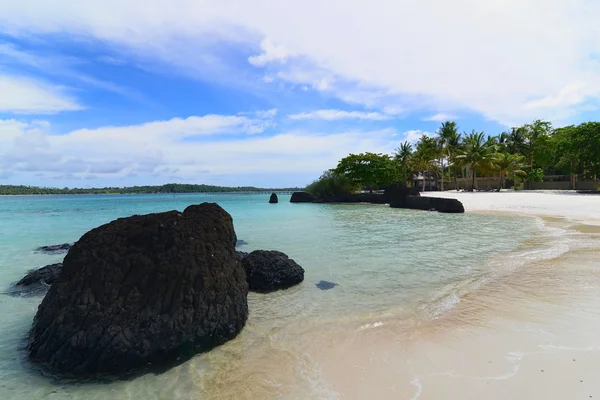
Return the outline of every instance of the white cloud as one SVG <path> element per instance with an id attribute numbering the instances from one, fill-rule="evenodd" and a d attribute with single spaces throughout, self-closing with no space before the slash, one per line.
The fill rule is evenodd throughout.
<path id="1" fill-rule="evenodd" d="M 418 130 L 410 130 L 403 133 L 399 135 L 403 137 L 402 141 L 407 141 L 414 144 L 415 143 L 424 135 L 427 136 L 432 136 L 434 135 L 430 132 Z"/>
<path id="2" fill-rule="evenodd" d="M 52 114 L 64 111 L 71 111 L 84 109 L 72 96 L 68 95 L 64 88 L 47 84 L 39 81 L 23 77 L 6 75 L 0 75 L 0 112 L 20 114 Z"/>
<path id="3" fill-rule="evenodd" d="M 100 2 L 86 2 L 71 0 L 19 0 L 0 0 L 0 25 L 13 34 L 69 33 L 90 36 L 146 59 L 151 58 L 184 69 L 207 69 L 214 73 L 206 75 L 211 79 L 217 74 L 236 80 L 242 79 L 240 74 L 232 74 L 231 67 L 219 53 L 223 47 L 238 46 L 245 50 L 261 44 L 262 53 L 251 58 L 255 64 L 269 68 L 269 75 L 284 79 L 296 77 L 304 70 L 322 71 L 321 76 L 295 82 L 371 107 L 391 105 L 411 109 L 433 109 L 472 110 L 488 118 L 505 123 L 528 121 L 535 117 L 552 118 L 557 115 L 575 115 L 583 109 L 600 101 L 599 65 L 596 57 L 600 50 L 600 29 L 596 20 L 600 14 L 600 2 L 587 0 L 495 0 L 475 2 L 471 0 L 371 1 L 349 0 L 343 3 L 312 0 L 291 3 L 272 0 L 213 2 L 190 0 L 147 0 L 142 10 L 136 0 L 108 0 Z M 565 96 L 561 94 L 582 83 L 586 88 L 583 94 Z M 367 96 L 357 96 L 362 90 Z"/>
<path id="4" fill-rule="evenodd" d="M 289 57 L 295 55 L 288 51 L 282 46 L 277 46 L 272 43 L 270 39 L 263 39 L 260 46 L 262 51 L 262 53 L 258 55 L 249 57 L 248 62 L 255 66 L 260 67 L 272 62 L 277 62 L 284 63 Z"/>
<path id="5" fill-rule="evenodd" d="M 332 121 L 334 120 L 349 119 L 376 120 L 388 120 L 392 118 L 388 115 L 382 114 L 378 112 L 372 112 L 350 111 L 330 109 L 323 109 L 310 112 L 300 113 L 288 115 L 288 118 L 294 120 L 307 120 L 316 119 Z"/>
<path id="6" fill-rule="evenodd" d="M 319 173 L 335 165 L 339 159 L 351 152 L 390 152 L 394 147 L 393 130 L 343 132 L 330 134 L 319 134 L 301 131 L 282 132 L 273 136 L 229 135 L 213 138 L 207 134 L 228 132 L 232 129 L 240 129 L 250 134 L 253 126 L 247 127 L 243 116 L 198 116 L 185 119 L 152 122 L 135 126 L 107 127 L 95 129 L 81 129 L 62 135 L 50 135 L 48 123 L 8 120 L 0 120 L 0 172 L 7 176 L 14 173 L 42 174 L 63 179 L 111 178 L 137 176 L 142 179 L 157 175 L 176 174 L 183 180 L 196 179 L 200 176 L 235 175 L 250 173 Z"/>
<path id="7" fill-rule="evenodd" d="M 423 121 L 443 122 L 450 121 L 457 119 L 457 116 L 451 114 L 439 113 L 423 119 Z"/>

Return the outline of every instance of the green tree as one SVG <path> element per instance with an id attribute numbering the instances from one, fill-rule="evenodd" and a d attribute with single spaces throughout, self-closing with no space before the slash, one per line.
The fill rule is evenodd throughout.
<path id="1" fill-rule="evenodd" d="M 440 146 L 440 154 L 441 176 L 441 190 L 444 191 L 444 159 L 450 157 L 448 150 L 448 143 L 452 138 L 456 137 L 458 128 L 456 122 L 451 121 L 447 121 L 442 123 L 442 124 L 436 133 L 438 142 Z"/>
<path id="2" fill-rule="evenodd" d="M 515 179 L 517 177 L 521 177 L 525 175 L 524 170 L 523 172 L 524 158 L 521 154 L 511 154 L 506 151 L 505 152 L 499 153 L 497 155 L 494 163 L 500 175 L 500 189 L 505 189 L 505 181 L 507 177 L 511 179 Z"/>
<path id="3" fill-rule="evenodd" d="M 446 145 L 449 157 L 449 161 L 452 166 L 453 173 L 454 185 L 455 189 L 458 189 L 457 178 L 458 174 L 458 170 L 460 166 L 460 160 L 458 156 L 461 152 L 463 144 L 462 141 L 462 134 L 456 133 L 449 138 L 448 139 Z"/>
<path id="4" fill-rule="evenodd" d="M 340 160 L 334 172 L 339 175 L 345 176 L 352 182 L 362 187 L 370 188 L 371 192 L 374 188 L 391 184 L 398 178 L 398 173 L 396 165 L 389 155 L 371 153 L 367 152 L 368 153 L 352 154 Z"/>
<path id="5" fill-rule="evenodd" d="M 357 189 L 356 184 L 350 181 L 347 176 L 336 174 L 334 170 L 327 170 L 315 181 L 308 186 L 305 190 L 310 193 L 323 196 L 345 194 L 349 194 L 354 193 Z"/>
<path id="6" fill-rule="evenodd" d="M 409 175 L 409 168 L 413 151 L 412 145 L 408 141 L 404 141 L 406 142 L 401 143 L 400 147 L 396 150 L 394 158 L 399 164 L 403 173 L 402 180 L 406 185 Z"/>
<path id="7" fill-rule="evenodd" d="M 431 173 L 435 166 L 435 161 L 438 154 L 438 148 L 436 140 L 426 135 L 422 135 L 417 144 L 415 152 L 412 154 L 411 159 L 412 165 L 415 170 L 421 172 L 423 179 L 423 191 L 426 191 L 426 181 L 431 179 Z"/>
<path id="8" fill-rule="evenodd" d="M 490 140 L 486 140 L 485 137 L 484 132 L 477 132 L 473 130 L 471 134 L 466 135 L 463 149 L 459 157 L 465 165 L 470 166 L 472 177 L 472 190 L 475 190 L 477 171 L 481 172 L 495 168 L 494 167 L 494 160 L 496 149 Z"/>

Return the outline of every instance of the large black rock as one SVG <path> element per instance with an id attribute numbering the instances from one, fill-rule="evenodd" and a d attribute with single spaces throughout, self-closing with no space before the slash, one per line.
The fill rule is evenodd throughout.
<path id="1" fill-rule="evenodd" d="M 420 196 L 392 196 L 390 207 L 395 208 L 402 208 L 422 210 L 437 211 L 443 213 L 464 213 L 464 207 L 461 202 L 456 199 L 452 199 Z"/>
<path id="2" fill-rule="evenodd" d="M 305 192 L 295 192 L 291 194 L 290 202 L 293 203 L 310 203 L 314 202 L 317 198 L 317 197 L 309 193 Z"/>
<path id="3" fill-rule="evenodd" d="M 274 204 L 278 203 L 278 197 L 276 193 L 272 193 L 269 200 L 269 203 Z"/>
<path id="4" fill-rule="evenodd" d="M 241 260 L 246 273 L 250 291 L 266 293 L 291 287 L 303 281 L 304 277 L 304 269 L 293 260 L 283 253 L 278 251 L 272 251 L 258 250 L 250 253 Z"/>
<path id="5" fill-rule="evenodd" d="M 166 368 L 199 352 L 206 351 L 235 337 L 244 326 L 248 315 L 247 298 L 248 286 L 243 268 L 235 250 L 236 237 L 230 215 L 216 204 L 205 203 L 189 207 L 182 213 L 175 211 L 119 219 L 88 232 L 74 245 L 65 258 L 63 269 L 39 307 L 29 337 L 28 349 L 31 360 L 59 375 L 82 376 L 105 374 L 121 376 L 144 371 L 148 368 Z"/>

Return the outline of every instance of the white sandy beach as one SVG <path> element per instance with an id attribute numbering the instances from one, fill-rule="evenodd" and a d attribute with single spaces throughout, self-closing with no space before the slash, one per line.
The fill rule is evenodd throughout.
<path id="1" fill-rule="evenodd" d="M 423 195 L 458 198 L 463 203 L 467 212 L 509 212 L 548 217 L 543 219 L 549 230 L 549 236 L 533 240 L 529 252 L 524 252 L 525 261 L 509 273 L 500 275 L 496 281 L 486 283 L 461 299 L 454 309 L 408 337 L 399 334 L 393 322 L 384 321 L 340 344 L 324 351 L 324 371 L 334 390 L 342 399 L 481 399 L 564 400 L 600 398 L 600 382 L 597 378 L 600 364 L 600 261 L 600 196 L 541 192 L 466 193 L 448 192 L 432 192 Z"/>

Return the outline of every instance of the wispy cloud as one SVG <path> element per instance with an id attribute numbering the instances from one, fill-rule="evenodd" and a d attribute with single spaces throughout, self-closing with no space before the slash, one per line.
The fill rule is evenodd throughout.
<path id="1" fill-rule="evenodd" d="M 0 75 L 0 112 L 19 114 L 53 114 L 65 111 L 74 111 L 84 109 L 73 96 L 69 94 L 65 88 L 49 84 L 41 81 L 19 76 L 4 75 Z"/>
<path id="2" fill-rule="evenodd" d="M 330 109 L 322 109 L 309 112 L 293 114 L 288 115 L 288 118 L 292 120 L 311 120 L 315 119 L 320 120 L 326 120 L 330 121 L 346 119 L 356 119 L 377 121 L 388 120 L 392 118 L 391 116 L 377 112 L 350 111 Z"/>
<path id="3" fill-rule="evenodd" d="M 443 122 L 456 120 L 458 118 L 457 116 L 452 114 L 439 113 L 425 118 L 422 120 L 424 121 Z"/>

